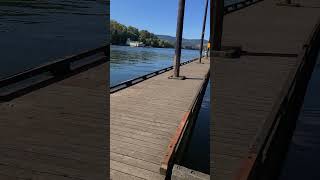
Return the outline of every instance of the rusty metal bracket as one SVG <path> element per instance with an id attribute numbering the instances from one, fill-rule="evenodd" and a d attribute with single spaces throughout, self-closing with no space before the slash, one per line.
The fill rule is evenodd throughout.
<path id="1" fill-rule="evenodd" d="M 240 58 L 242 50 L 242 47 L 240 46 L 223 46 L 220 51 L 213 51 L 213 57 L 230 58 Z"/>

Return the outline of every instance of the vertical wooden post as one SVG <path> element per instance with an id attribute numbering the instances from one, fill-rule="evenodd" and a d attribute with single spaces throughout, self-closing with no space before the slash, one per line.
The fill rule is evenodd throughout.
<path id="1" fill-rule="evenodd" d="M 209 54 L 210 62 L 211 64 L 213 61 L 213 40 L 214 28 L 213 28 L 214 26 L 213 21 L 214 23 L 214 18 L 212 17 L 214 17 L 213 13 L 214 7 L 214 1 L 216 0 L 210 0 L 210 31 L 209 40 L 210 46 L 209 50 L 210 56 Z"/>
<path id="2" fill-rule="evenodd" d="M 175 54 L 173 68 L 174 66 L 174 73 L 173 77 L 179 77 L 180 69 L 181 50 L 182 39 L 183 31 L 183 29 L 184 14 L 185 8 L 185 0 L 179 0 L 178 9 L 177 27 L 176 34 L 176 41 Z"/>
<path id="3" fill-rule="evenodd" d="M 212 44 L 213 50 L 217 51 L 221 50 L 221 44 L 223 27 L 224 9 L 224 0 L 212 0 L 212 8 L 211 17 L 210 17 L 213 21 L 213 30 L 212 34 L 213 40 Z"/>
<path id="4" fill-rule="evenodd" d="M 205 10 L 203 22 L 202 31 L 201 37 L 200 52 L 199 63 L 201 63 L 202 54 L 203 48 L 203 44 L 205 31 L 206 23 L 207 14 L 208 4 L 209 0 L 206 0 Z"/>

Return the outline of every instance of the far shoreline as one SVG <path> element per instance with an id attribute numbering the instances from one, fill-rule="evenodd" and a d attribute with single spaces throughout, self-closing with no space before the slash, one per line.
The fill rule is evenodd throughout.
<path id="1" fill-rule="evenodd" d="M 176 48 L 172 48 L 158 47 L 147 46 L 145 47 L 133 47 L 128 45 L 114 44 L 109 44 L 112 46 L 120 46 L 124 47 L 137 48 L 149 48 L 164 49 L 174 49 Z M 199 51 L 199 49 L 185 48 L 180 48 L 186 50 L 190 50 Z"/>

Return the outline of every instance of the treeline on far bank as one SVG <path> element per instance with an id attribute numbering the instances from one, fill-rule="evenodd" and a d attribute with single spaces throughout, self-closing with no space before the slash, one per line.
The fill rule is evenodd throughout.
<path id="1" fill-rule="evenodd" d="M 159 39 L 156 35 L 145 30 L 140 30 L 134 27 L 130 26 L 126 26 L 117 22 L 118 21 L 112 20 L 111 21 L 110 27 L 111 35 L 111 44 L 120 45 L 125 45 L 129 37 L 131 41 L 138 41 L 142 42 L 147 46 L 163 48 L 173 48 L 174 46 L 170 43 L 168 41 Z"/>

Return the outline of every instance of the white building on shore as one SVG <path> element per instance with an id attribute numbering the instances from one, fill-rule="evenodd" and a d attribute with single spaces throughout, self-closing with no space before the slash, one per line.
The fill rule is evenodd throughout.
<path id="1" fill-rule="evenodd" d="M 146 45 L 142 43 L 143 42 L 135 41 L 131 41 L 130 38 L 128 38 L 126 44 L 132 47 L 143 47 Z"/>

